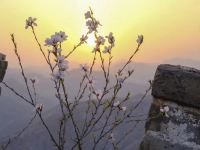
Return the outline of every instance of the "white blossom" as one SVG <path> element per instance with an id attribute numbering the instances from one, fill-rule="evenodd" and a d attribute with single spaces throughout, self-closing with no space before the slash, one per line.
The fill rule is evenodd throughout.
<path id="1" fill-rule="evenodd" d="M 113 104 L 114 107 L 118 107 L 120 104 L 120 102 L 118 101 Z"/>
<path id="2" fill-rule="evenodd" d="M 143 43 L 143 38 L 144 40 L 143 35 L 138 35 L 138 39 L 136 40 L 139 46 L 140 45 Z"/>
<path id="3" fill-rule="evenodd" d="M 69 63 L 66 59 L 65 61 L 65 56 L 63 55 L 59 56 L 57 58 L 57 64 L 60 70 L 61 69 L 63 71 L 67 70 L 69 68 L 68 63 Z"/>
<path id="4" fill-rule="evenodd" d="M 162 107 L 160 108 L 160 112 L 161 112 L 167 117 L 169 117 L 168 113 L 169 111 L 169 107 L 167 106 Z"/>
<path id="5" fill-rule="evenodd" d="M 66 33 L 62 31 L 61 31 L 57 33 L 56 31 L 55 35 L 60 36 L 60 42 L 62 42 L 66 40 L 67 40 L 68 36 L 69 35 L 64 34 Z"/>
<path id="6" fill-rule="evenodd" d="M 58 67 L 63 71 L 68 70 L 69 66 L 68 63 L 70 63 L 66 60 L 64 60 L 60 63 L 58 63 Z"/>
<path id="7" fill-rule="evenodd" d="M 110 141 L 113 142 L 116 140 L 113 133 L 110 133 L 109 138 Z"/>
<path id="8" fill-rule="evenodd" d="M 27 28 L 29 27 L 32 26 L 30 27 L 37 26 L 36 20 L 38 19 L 30 17 L 27 19 L 26 18 L 26 22 L 25 29 L 29 29 Z"/>
<path id="9" fill-rule="evenodd" d="M 169 111 L 169 107 L 167 106 L 165 106 L 164 109 L 165 112 L 168 112 Z"/>
<path id="10" fill-rule="evenodd" d="M 109 47 L 105 46 L 104 49 L 105 50 L 101 52 L 106 53 L 111 53 L 111 46 L 107 46 Z"/>
<path id="11" fill-rule="evenodd" d="M 86 23 L 87 28 L 88 26 L 89 33 L 92 33 L 93 31 L 97 31 L 98 26 L 100 25 L 99 21 L 98 21 L 94 19 L 92 20 L 88 20 Z"/>
<path id="12" fill-rule="evenodd" d="M 115 39 L 112 32 L 110 32 L 108 36 L 105 37 L 107 38 L 109 43 L 110 43 L 113 47 L 115 43 Z"/>
<path id="13" fill-rule="evenodd" d="M 59 31 L 61 32 L 56 33 L 53 35 L 51 35 L 51 38 L 47 38 L 45 41 L 45 46 L 54 46 L 54 47 L 59 43 L 63 42 L 63 41 L 67 40 L 67 36 L 68 37 L 65 33 L 66 32 Z"/>
<path id="14" fill-rule="evenodd" d="M 55 34 L 51 36 L 51 39 L 53 43 L 57 43 L 62 41 L 61 36 L 59 34 Z"/>
<path id="15" fill-rule="evenodd" d="M 60 62 L 64 61 L 65 60 L 65 56 L 63 55 L 61 55 L 57 57 L 57 61 Z"/>
<path id="16" fill-rule="evenodd" d="M 60 48 L 53 47 L 53 49 L 52 50 L 48 50 L 50 54 L 51 53 L 61 53 L 62 49 Z"/>
<path id="17" fill-rule="evenodd" d="M 127 108 L 124 106 L 120 108 L 123 110 L 121 111 L 126 111 Z"/>
<path id="18" fill-rule="evenodd" d="M 89 11 L 88 10 L 85 14 L 85 19 L 87 19 L 91 18 L 91 12 Z"/>
<path id="19" fill-rule="evenodd" d="M 169 107 L 167 106 L 163 107 L 161 107 L 160 110 L 162 112 L 168 112 L 169 111 Z"/>
<path id="20" fill-rule="evenodd" d="M 86 35 L 82 35 L 81 39 L 80 37 L 80 41 L 83 45 L 83 43 L 87 43 L 88 36 Z"/>
<path id="21" fill-rule="evenodd" d="M 36 104 L 35 109 L 37 112 L 42 112 L 43 108 L 43 104 Z"/>
<path id="22" fill-rule="evenodd" d="M 62 80 L 64 80 L 65 74 L 65 72 L 60 70 L 57 71 L 53 73 L 52 74 L 52 80 L 56 81 L 56 82 L 61 79 Z"/>
<path id="23" fill-rule="evenodd" d="M 104 37 L 100 36 L 98 37 L 97 38 L 95 42 L 97 45 L 104 45 L 105 41 Z"/>
<path id="24" fill-rule="evenodd" d="M 45 41 L 45 46 L 56 46 L 58 42 L 61 42 L 61 37 L 58 35 L 52 35 L 51 38 L 47 38 Z"/>
<path id="25" fill-rule="evenodd" d="M 45 46 L 53 45 L 53 42 L 51 38 L 46 38 L 45 41 Z M 54 43 L 54 45 L 55 45 L 55 44 Z"/>

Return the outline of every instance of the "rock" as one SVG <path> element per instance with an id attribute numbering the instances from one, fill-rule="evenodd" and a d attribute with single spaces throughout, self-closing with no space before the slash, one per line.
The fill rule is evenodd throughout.
<path id="1" fill-rule="evenodd" d="M 157 133 L 152 131 L 149 131 L 145 137 L 144 141 L 142 145 L 142 148 L 139 150 L 199 150 L 199 147 L 191 146 L 192 145 L 187 145 L 187 142 L 185 145 L 181 143 L 171 143 L 170 141 L 166 140 L 161 136 L 163 135 L 157 135 Z"/>
<path id="2" fill-rule="evenodd" d="M 200 71 L 196 69 L 187 67 L 180 66 L 164 65 L 159 65 L 156 72 L 153 84 L 152 93 L 152 95 L 156 98 L 161 98 L 179 103 L 183 105 L 185 105 L 200 108 Z"/>
<path id="3" fill-rule="evenodd" d="M 145 127 L 145 136 L 140 146 L 140 150 L 200 150 L 200 103 L 199 105 L 200 99 L 198 99 L 200 93 L 199 89 L 200 79 L 200 71 L 192 68 L 184 67 L 180 66 L 164 65 L 160 65 L 157 69 L 152 87 L 152 94 L 154 97 L 154 99 L 150 109 L 148 118 Z M 170 108 L 168 109 L 162 112 L 164 107 Z"/>
<path id="4" fill-rule="evenodd" d="M 200 119 L 199 121 L 200 116 L 200 112 L 198 109 L 190 107 L 185 106 L 181 106 L 173 102 L 155 98 L 153 103 L 152 104 L 149 114 L 149 121 L 146 122 L 146 133 L 145 137 L 142 142 L 140 150 L 194 150 L 200 150 Z M 166 116 L 161 114 L 160 109 L 163 106 L 168 106 L 169 108 L 169 112 L 167 112 L 167 118 Z"/>
<path id="5" fill-rule="evenodd" d="M 5 55 L 0 53 L 0 82 L 2 82 L 5 74 L 6 72 L 7 67 L 8 63 L 9 62 L 5 61 L 6 57 Z M 1 87 L 0 89 L 0 95 L 1 93 Z"/>
<path id="6" fill-rule="evenodd" d="M 0 61 L 5 61 L 6 57 L 7 56 L 1 53 L 0 54 Z"/>

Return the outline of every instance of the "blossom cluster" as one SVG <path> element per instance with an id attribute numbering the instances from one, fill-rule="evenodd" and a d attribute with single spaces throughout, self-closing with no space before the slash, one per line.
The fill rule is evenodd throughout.
<path id="1" fill-rule="evenodd" d="M 68 40 L 68 36 L 62 31 L 56 32 L 48 38 L 46 38 L 43 45 L 48 47 L 48 57 L 43 51 L 38 41 L 34 32 L 34 26 L 37 26 L 36 18 L 29 17 L 26 21 L 25 29 L 31 27 L 34 35 L 46 60 L 50 67 L 52 75 L 52 79 L 56 84 L 55 88 L 58 88 L 56 94 L 60 94 L 60 87 L 63 88 L 63 92 L 65 89 L 64 81 L 65 79 L 65 74 L 69 67 L 68 56 L 75 51 L 76 48 L 85 43 L 87 43 L 88 35 L 93 33 L 95 37 L 95 46 L 92 53 L 95 53 L 94 58 L 94 62 L 91 66 L 91 68 L 85 64 L 80 66 L 81 69 L 85 74 L 83 81 L 83 85 L 86 84 L 86 88 L 90 91 L 89 96 L 93 100 L 97 100 L 98 104 L 95 109 L 104 105 L 106 94 L 113 90 L 114 92 L 113 100 L 110 100 L 109 107 L 116 111 L 124 114 L 124 115 L 128 112 L 127 108 L 124 103 L 126 99 L 121 101 L 117 100 L 118 92 L 122 87 L 125 81 L 133 72 L 132 70 L 129 70 L 127 75 L 124 76 L 123 72 L 125 67 L 130 63 L 133 56 L 139 49 L 141 44 L 142 44 L 144 39 L 143 35 L 139 35 L 136 41 L 138 46 L 134 54 L 130 58 L 123 68 L 119 72 L 116 76 L 116 84 L 111 86 L 109 83 L 110 66 L 112 57 L 111 51 L 115 45 L 115 37 L 111 31 L 107 36 L 102 36 L 98 34 L 98 29 L 101 24 L 97 19 L 93 17 L 93 13 L 92 10 L 85 12 L 86 25 L 88 29 L 88 32 L 80 38 L 79 44 L 75 45 L 73 49 L 66 56 L 63 54 L 62 43 Z M 92 75 L 92 69 L 96 59 L 96 51 L 101 55 L 99 55 L 102 65 L 102 69 L 104 74 L 106 85 L 102 90 L 96 89 L 94 85 L 95 81 Z M 41 114 L 43 110 L 43 104 L 34 104 L 36 112 Z M 165 106 L 160 108 L 161 113 L 168 117 L 169 106 Z M 81 82 L 79 92 L 77 98 L 80 94 L 80 100 L 82 97 L 82 93 L 84 94 L 85 90 L 82 86 Z M 109 54 L 108 68 L 102 54 Z M 114 134 L 112 130 L 109 136 L 109 138 L 113 143 L 115 140 Z M 70 107 L 66 106 L 68 110 L 71 118 L 74 115 L 69 111 L 71 111 Z M 32 78 L 31 81 L 33 85 L 36 83 L 36 79 Z M 68 100 L 64 94 L 65 98 L 65 102 L 69 101 Z M 85 84 L 85 79 L 88 81 Z M 62 94 L 60 100 L 63 96 Z M 107 107 L 105 107 L 105 112 Z M 51 61 L 54 60 L 54 63 Z"/>
<path id="2" fill-rule="evenodd" d="M 26 18 L 26 22 L 25 29 L 29 29 L 27 28 L 29 27 L 37 26 L 36 20 L 38 19 L 30 17 L 27 19 Z"/>
<path id="3" fill-rule="evenodd" d="M 89 33 L 91 33 L 95 31 L 96 33 L 97 31 L 98 26 L 99 28 L 100 22 L 94 18 L 91 11 L 87 11 L 85 14 L 85 19 L 87 20 L 86 23 L 87 28 L 88 26 Z"/>
<path id="4" fill-rule="evenodd" d="M 144 38 L 143 35 L 138 35 L 138 37 L 136 41 L 138 44 L 139 47 L 143 42 Z"/>
<path id="5" fill-rule="evenodd" d="M 53 48 L 50 50 L 48 50 L 49 54 L 54 54 L 55 58 L 56 56 L 55 60 L 57 68 L 57 70 L 53 70 L 55 71 L 52 73 L 53 80 L 58 81 L 60 79 L 64 80 L 65 71 L 69 68 L 68 63 L 69 63 L 66 59 L 64 55 L 62 55 L 62 51 L 61 46 L 62 43 L 67 40 L 68 36 L 68 35 L 64 34 L 66 33 L 62 31 L 58 32 L 54 32 L 56 33 L 52 35 L 51 36 L 50 38 L 46 38 L 45 43 L 44 45 Z M 28 17 L 30 18 L 26 19 L 26 24 L 25 28 L 27 29 L 29 27 L 37 26 L 36 21 L 37 19 L 32 17 Z M 87 37 L 83 36 L 81 40 L 84 42 L 85 41 Z"/>
<path id="6" fill-rule="evenodd" d="M 64 55 L 60 55 L 58 56 L 57 56 L 56 60 L 56 64 L 58 68 L 56 69 L 58 70 L 54 71 L 53 75 L 52 73 L 53 80 L 58 81 L 59 79 L 64 80 L 65 74 L 65 70 L 66 72 L 69 67 L 68 63 L 69 65 L 69 63 L 66 59 Z"/>
<path id="7" fill-rule="evenodd" d="M 100 51 L 100 46 L 105 44 L 106 39 L 105 41 L 105 37 L 106 38 L 107 38 L 109 45 L 110 46 L 105 46 L 103 51 L 101 52 L 105 53 L 109 53 L 110 54 L 111 53 L 111 49 L 114 47 L 115 43 L 115 39 L 112 32 L 110 32 L 108 36 L 102 37 L 104 36 L 100 36 L 96 37 L 96 42 L 95 40 L 96 45 L 92 52 L 95 52 Z"/>
<path id="8" fill-rule="evenodd" d="M 82 37 L 80 39 L 80 43 L 82 44 L 87 43 L 88 36 L 86 35 L 82 35 Z"/>
<path id="9" fill-rule="evenodd" d="M 45 41 L 45 45 L 47 46 L 51 46 L 55 47 L 60 43 L 65 42 L 63 41 L 67 40 L 68 36 L 64 33 L 66 32 L 61 31 L 59 32 L 57 32 L 49 38 L 48 37 Z"/>
<path id="10" fill-rule="evenodd" d="M 167 106 L 163 106 L 165 107 L 160 107 L 160 111 L 164 116 L 168 118 L 169 117 L 168 113 L 169 111 L 169 107 Z"/>
<path id="11" fill-rule="evenodd" d="M 126 111 L 127 108 L 125 106 L 121 106 L 121 105 L 120 101 L 116 101 L 113 105 L 115 107 L 119 108 L 119 110 Z"/>
<path id="12" fill-rule="evenodd" d="M 36 104 L 35 109 L 38 113 L 41 113 L 43 109 L 43 104 Z"/>
<path id="13" fill-rule="evenodd" d="M 46 39 L 45 42 L 45 46 L 51 46 L 52 48 L 52 50 L 49 50 L 49 53 L 53 53 L 56 58 L 55 60 L 56 62 L 57 70 L 53 70 L 55 71 L 52 73 L 53 80 L 57 81 L 61 79 L 62 80 L 63 80 L 65 76 L 65 72 L 69 67 L 68 63 L 69 63 L 66 59 L 64 55 L 62 55 L 62 51 L 61 46 L 62 43 L 67 40 L 68 36 L 64 33 L 66 32 L 61 31 L 59 32 L 54 33 L 56 34 L 51 35 L 51 37 Z"/>
<path id="14" fill-rule="evenodd" d="M 103 36 L 100 36 L 96 37 L 96 42 L 95 40 L 96 45 L 92 52 L 92 53 L 100 51 L 100 47 L 102 44 L 103 46 L 105 42 L 105 38 Z"/>

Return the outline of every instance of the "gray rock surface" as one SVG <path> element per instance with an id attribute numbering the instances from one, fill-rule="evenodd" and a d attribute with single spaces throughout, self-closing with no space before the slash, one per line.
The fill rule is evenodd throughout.
<path id="1" fill-rule="evenodd" d="M 145 126 L 145 135 L 143 140 L 140 146 L 140 150 L 200 150 L 200 103 L 200 99 L 198 99 L 200 95 L 199 87 L 200 85 L 200 71 L 192 68 L 184 67 L 180 66 L 164 65 L 160 65 L 157 70 L 155 75 L 155 79 L 152 88 L 152 95 L 155 96 L 149 112 L 149 116 Z M 167 107 L 166 111 L 162 112 L 165 107 Z"/>
<path id="2" fill-rule="evenodd" d="M 157 98 L 160 98 L 186 105 L 200 108 L 200 71 L 196 69 L 182 66 L 176 66 L 164 64 L 165 65 L 159 65 L 156 72 L 153 84 L 152 95 Z"/>
<path id="3" fill-rule="evenodd" d="M 142 146 L 141 150 L 199 150 L 199 148 L 197 147 L 195 148 L 194 146 L 190 146 L 189 143 L 187 146 L 187 142 L 185 145 L 181 143 L 173 143 L 163 138 L 162 135 L 158 135 L 157 132 L 150 131 L 146 133 L 147 135 L 146 134 L 143 144 L 143 148 Z"/>

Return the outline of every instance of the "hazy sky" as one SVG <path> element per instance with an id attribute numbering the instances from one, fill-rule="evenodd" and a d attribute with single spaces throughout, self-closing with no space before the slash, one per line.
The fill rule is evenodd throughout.
<path id="1" fill-rule="evenodd" d="M 143 34 L 145 39 L 140 53 L 136 56 L 136 61 L 141 62 L 153 63 L 175 58 L 185 58 L 189 59 L 200 60 L 200 0 L 0 0 L 0 18 L 1 22 L 0 29 L 0 51 L 6 54 L 10 63 L 10 67 L 15 67 L 16 61 L 12 51 L 13 47 L 9 35 L 11 33 L 15 33 L 16 38 L 22 58 L 28 67 L 29 66 L 41 65 L 45 62 L 40 59 L 42 58 L 32 37 L 30 30 L 24 30 L 25 19 L 30 16 L 38 18 L 37 22 L 39 26 L 35 29 L 39 36 L 39 40 L 43 43 L 44 39 L 57 31 L 63 30 L 69 35 L 69 39 L 66 43 L 64 47 L 66 51 L 71 49 L 79 40 L 80 36 L 86 31 L 84 13 L 87 11 L 89 6 L 91 6 L 97 19 L 101 22 L 102 26 L 100 32 L 102 35 L 106 35 L 111 31 L 113 32 L 116 38 L 116 46 L 113 51 L 115 61 L 124 60 L 129 56 L 136 45 L 137 34 Z M 88 63 L 92 56 L 91 50 L 92 46 L 91 44 L 88 46 L 84 46 L 78 49 L 70 59 L 72 67 L 73 65 L 81 63 Z"/>

